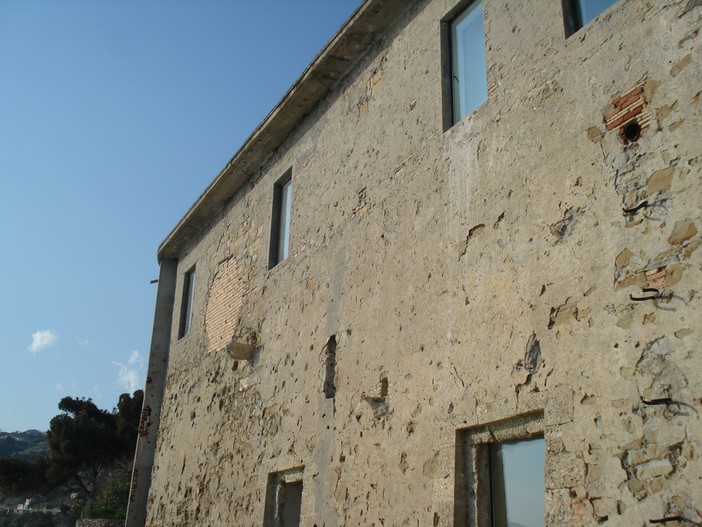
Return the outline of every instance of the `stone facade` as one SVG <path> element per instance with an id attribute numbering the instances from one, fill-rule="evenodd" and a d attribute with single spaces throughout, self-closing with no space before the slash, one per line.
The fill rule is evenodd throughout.
<path id="1" fill-rule="evenodd" d="M 542 434 L 546 443 L 545 480 L 546 526 L 644 526 L 654 519 L 702 520 L 701 321 L 702 245 L 700 32 L 702 8 L 698 0 L 621 0 L 585 27 L 566 39 L 561 0 L 484 0 L 489 100 L 455 125 L 447 126 L 445 21 L 460 3 L 456 0 L 366 1 L 161 246 L 159 257 L 173 267 L 175 280 L 160 281 L 171 326 L 159 333 L 167 367 L 145 525 L 263 526 L 270 485 L 302 482 L 301 526 L 464 526 L 458 512 L 465 469 L 457 462 L 464 438 Z M 269 270 L 273 185 L 292 169 L 291 256 Z M 195 266 L 192 332 L 178 340 L 183 275 Z M 347 69 L 318 90 L 313 77 L 343 53 Z M 237 360 L 231 350 L 240 343 L 252 347 L 251 360 Z M 308 111 L 294 110 L 293 98 L 313 99 Z M 363 46 L 352 43 L 371 34 Z"/>

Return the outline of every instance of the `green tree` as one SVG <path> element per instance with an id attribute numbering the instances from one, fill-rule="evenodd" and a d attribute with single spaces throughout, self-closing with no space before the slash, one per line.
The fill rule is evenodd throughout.
<path id="1" fill-rule="evenodd" d="M 143 390 L 136 390 L 132 396 L 126 393 L 120 395 L 116 411 L 117 432 L 123 444 L 123 449 L 129 453 L 130 457 L 134 455 L 140 422 L 143 400 Z"/>
<path id="2" fill-rule="evenodd" d="M 107 470 L 120 464 L 125 465 L 131 460 L 135 451 L 140 412 L 144 393 L 139 389 L 132 396 L 122 393 L 116 408 L 111 412 L 99 409 L 90 399 L 66 397 L 59 402 L 59 409 L 63 412 L 52 419 L 47 434 L 50 452 L 47 458 L 39 458 L 32 463 L 10 458 L 0 458 L 0 491 L 8 495 L 40 494 L 70 481 L 75 482 L 83 492 L 84 498 L 83 517 L 90 517 L 93 500 L 97 490 L 96 485 L 101 475 Z"/>
<path id="3" fill-rule="evenodd" d="M 44 492 L 48 490 L 48 482 L 46 478 L 47 466 L 46 459 L 40 458 L 32 463 L 22 459 L 12 458 L 0 458 L 0 489 L 4 494 L 12 496 L 18 496 L 36 493 Z"/>
<path id="4" fill-rule="evenodd" d="M 105 478 L 100 481 L 93 503 L 93 513 L 97 518 L 113 519 L 124 518 L 126 514 L 126 507 L 128 502 L 130 485 L 130 472 L 118 469 L 110 472 Z"/>

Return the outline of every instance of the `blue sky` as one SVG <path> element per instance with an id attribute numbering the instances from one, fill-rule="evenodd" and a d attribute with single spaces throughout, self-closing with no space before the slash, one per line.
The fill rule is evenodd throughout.
<path id="1" fill-rule="evenodd" d="M 361 0 L 1 0 L 0 5 L 0 395 L 0 430 L 47 429 L 62 396 L 90 397 L 102 408 L 112 409 L 120 393 L 143 387 L 156 289 L 149 281 L 158 277 L 156 247 L 358 5 Z"/>

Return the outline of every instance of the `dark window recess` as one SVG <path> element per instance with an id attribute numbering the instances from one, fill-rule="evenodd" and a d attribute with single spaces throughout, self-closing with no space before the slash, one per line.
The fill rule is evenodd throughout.
<path id="1" fill-rule="evenodd" d="M 335 381 L 336 369 L 336 337 L 333 335 L 328 338 L 325 348 L 326 348 L 325 358 L 326 370 L 323 390 L 326 398 L 331 398 L 335 397 L 336 391 Z"/>
<path id="2" fill-rule="evenodd" d="M 195 268 L 194 266 L 184 274 L 181 302 L 181 309 L 178 336 L 179 339 L 187 335 L 191 330 L 193 314 L 193 306 L 195 282 Z"/>
<path id="3" fill-rule="evenodd" d="M 303 467 L 269 474 L 264 515 L 264 527 L 299 527 L 301 520 L 303 485 L 302 477 Z"/>
<path id="4" fill-rule="evenodd" d="M 281 527 L 298 527 L 300 524 L 302 495 L 303 485 L 301 481 L 281 484 L 281 493 L 283 497 L 282 502 L 282 509 L 279 513 L 282 520 Z"/>

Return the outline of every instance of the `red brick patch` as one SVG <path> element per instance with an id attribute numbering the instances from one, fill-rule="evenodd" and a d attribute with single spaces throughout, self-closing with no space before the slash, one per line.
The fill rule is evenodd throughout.
<path id="1" fill-rule="evenodd" d="M 638 122 L 642 132 L 649 128 L 651 117 L 651 113 L 647 106 L 647 102 L 644 97 L 643 90 L 643 85 L 639 85 L 620 96 L 616 97 L 612 102 L 612 109 L 604 115 L 607 132 L 617 129 L 621 129 L 628 124 L 635 120 Z"/>

